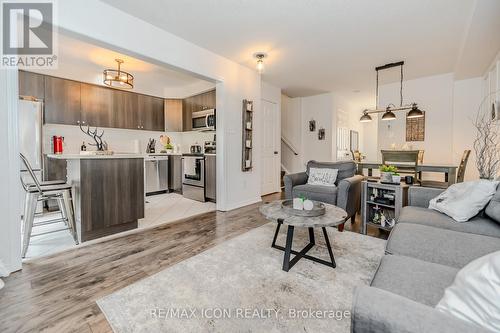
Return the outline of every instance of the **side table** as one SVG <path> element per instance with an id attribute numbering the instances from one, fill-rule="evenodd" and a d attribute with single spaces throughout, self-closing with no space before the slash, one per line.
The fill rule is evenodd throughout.
<path id="1" fill-rule="evenodd" d="M 399 184 L 388 184 L 377 182 L 371 182 L 364 180 L 366 181 L 362 181 L 361 204 L 362 230 L 363 234 L 367 234 L 367 226 L 370 225 L 383 230 L 390 231 L 393 226 L 386 225 L 384 226 L 378 221 L 377 216 L 379 217 L 383 215 L 389 220 L 396 220 L 399 216 L 401 208 L 407 205 L 408 191 L 409 185 L 403 183 Z"/>

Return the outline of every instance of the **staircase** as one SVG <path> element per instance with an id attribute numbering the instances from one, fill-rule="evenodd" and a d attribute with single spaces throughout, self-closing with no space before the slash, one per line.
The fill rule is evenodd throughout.
<path id="1" fill-rule="evenodd" d="M 284 177 L 286 173 L 284 170 L 281 170 L 281 185 L 280 185 L 282 190 L 283 190 L 285 186 L 284 181 Z"/>

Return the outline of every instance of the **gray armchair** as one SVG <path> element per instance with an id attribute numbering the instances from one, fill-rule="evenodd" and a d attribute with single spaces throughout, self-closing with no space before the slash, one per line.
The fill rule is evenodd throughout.
<path id="1" fill-rule="evenodd" d="M 356 213 L 360 207 L 361 182 L 364 176 L 355 175 L 356 169 L 356 164 L 352 161 L 330 162 L 326 162 L 308 161 L 306 172 L 284 175 L 285 191 L 285 197 L 288 199 L 303 196 L 309 199 L 315 200 L 335 205 L 345 210 L 348 215 L 346 222 L 350 217 L 354 223 Z M 338 174 L 335 187 L 327 186 L 311 185 L 307 184 L 309 171 L 310 167 L 317 168 L 325 168 L 338 169 Z"/>

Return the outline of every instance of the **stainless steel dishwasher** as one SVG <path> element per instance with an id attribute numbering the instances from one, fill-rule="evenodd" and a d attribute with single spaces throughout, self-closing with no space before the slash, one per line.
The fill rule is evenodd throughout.
<path id="1" fill-rule="evenodd" d="M 149 154 L 145 159 L 145 191 L 146 195 L 156 194 L 162 192 L 168 192 L 168 180 L 169 176 L 168 161 L 169 157 L 168 155 L 154 154 Z"/>

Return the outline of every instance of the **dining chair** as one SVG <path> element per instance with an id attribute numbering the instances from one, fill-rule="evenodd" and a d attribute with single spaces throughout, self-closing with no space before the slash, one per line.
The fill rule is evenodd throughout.
<path id="1" fill-rule="evenodd" d="M 351 154 L 353 161 L 357 162 L 361 162 L 362 159 L 361 154 L 358 150 L 351 150 Z"/>
<path id="2" fill-rule="evenodd" d="M 402 174 L 406 174 L 413 175 L 414 179 L 418 179 L 417 174 L 417 167 L 419 164 L 419 158 L 420 150 L 381 150 L 382 158 L 382 163 L 390 165 L 393 164 L 397 164 L 398 173 Z"/>
<path id="3" fill-rule="evenodd" d="M 472 150 L 464 150 L 460 163 L 457 170 L 457 174 L 456 183 L 460 183 L 464 181 L 465 174 L 466 168 L 471 151 Z M 448 182 L 435 181 L 429 180 L 424 180 L 420 179 L 421 186 L 437 188 L 445 189 L 449 186 Z"/>
<path id="4" fill-rule="evenodd" d="M 424 152 L 426 151 L 422 150 L 419 150 L 418 155 L 418 163 L 419 165 L 423 164 L 424 156 Z"/>
<path id="5" fill-rule="evenodd" d="M 46 234 L 65 230 L 69 230 L 76 244 L 78 245 L 78 238 L 72 202 L 72 186 L 63 181 L 40 182 L 36 176 L 29 162 L 23 154 L 20 154 L 21 160 L 33 183 L 26 183 L 21 176 L 21 183 L 26 193 L 26 198 L 22 220 L 23 234 L 22 257 L 25 258 L 29 245 L 31 237 L 39 236 Z M 62 218 L 41 221 L 36 223 L 34 222 L 36 207 L 38 202 L 47 200 L 52 199 L 57 201 L 61 214 Z M 32 234 L 33 228 L 36 227 L 57 223 L 64 222 L 65 228 L 40 233 L 36 234 Z"/>

